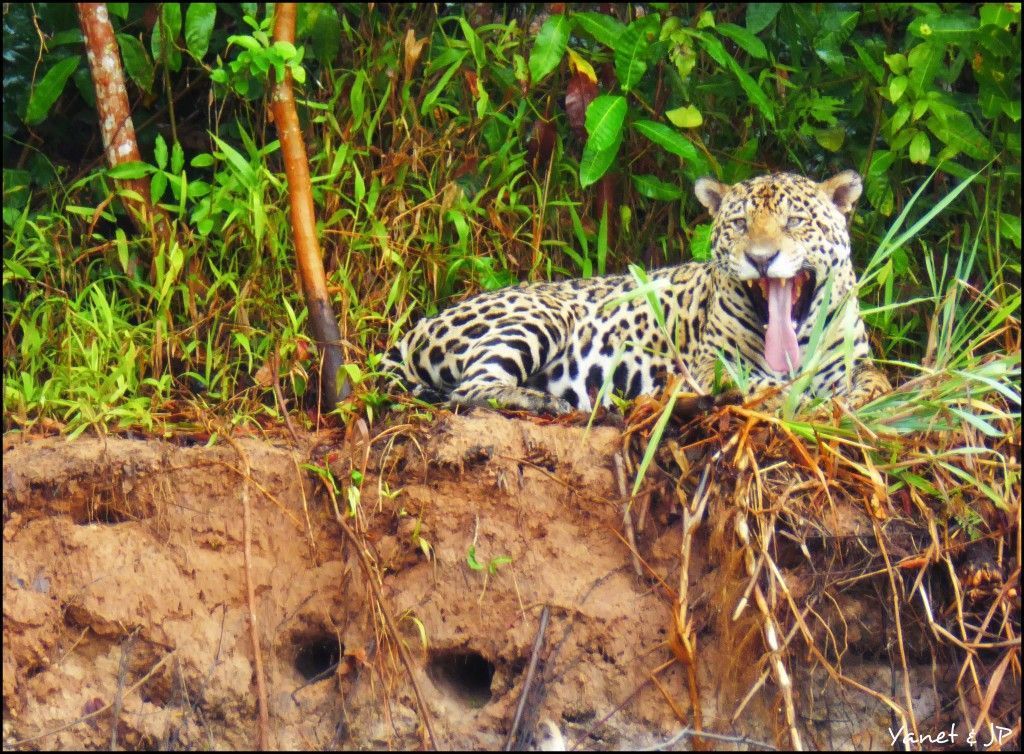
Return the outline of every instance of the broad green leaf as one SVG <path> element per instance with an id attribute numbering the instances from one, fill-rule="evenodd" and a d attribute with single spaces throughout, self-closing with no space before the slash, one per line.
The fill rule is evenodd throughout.
<path id="1" fill-rule="evenodd" d="M 558 66 L 565 52 L 567 46 L 571 25 L 568 19 L 562 14 L 553 14 L 545 21 L 538 33 L 531 51 L 528 64 L 531 76 L 531 80 L 534 85 L 538 84 Z"/>
<path id="2" fill-rule="evenodd" d="M 181 31 L 181 14 L 180 3 L 162 3 L 161 8 L 160 21 L 153 26 L 151 41 L 151 50 L 154 60 L 165 61 L 170 69 L 175 72 L 180 69 L 181 61 L 181 55 L 174 43 Z M 166 34 L 170 42 L 166 43 L 164 38 Z"/>
<path id="3" fill-rule="evenodd" d="M 745 17 L 746 27 L 749 32 L 753 34 L 758 34 L 769 26 L 778 14 L 782 6 L 782 3 L 751 3 L 747 5 Z"/>
<path id="4" fill-rule="evenodd" d="M 909 146 L 909 155 L 911 162 L 918 164 L 922 164 L 926 163 L 930 155 L 931 149 L 930 141 L 926 133 L 922 131 L 918 131 L 913 138 Z"/>
<path id="5" fill-rule="evenodd" d="M 991 145 L 981 132 L 975 127 L 970 117 L 963 113 L 957 113 L 943 119 L 933 115 L 925 121 L 926 126 L 941 142 L 978 160 L 988 160 L 992 154 L 992 149 Z"/>
<path id="6" fill-rule="evenodd" d="M 1017 5 L 1015 13 L 1010 4 L 1002 3 L 986 3 L 982 5 L 979 13 L 980 23 L 983 25 L 994 25 L 1005 30 L 1013 23 L 1019 23 L 1020 9 Z"/>
<path id="7" fill-rule="evenodd" d="M 163 21 L 168 31 L 169 38 L 172 42 L 177 39 L 181 31 L 182 24 L 181 7 L 180 3 L 163 3 L 160 5 Z"/>
<path id="8" fill-rule="evenodd" d="M 660 23 L 659 15 L 656 14 L 640 18 L 629 24 L 624 33 L 620 38 L 615 49 L 614 59 L 616 75 L 623 91 L 628 92 L 639 82 L 647 69 L 646 57 L 650 43 L 648 39 L 648 33 L 655 33 Z"/>
<path id="9" fill-rule="evenodd" d="M 666 112 L 665 115 L 675 126 L 682 128 L 692 128 L 699 127 L 703 122 L 703 117 L 699 110 L 693 105 L 686 105 Z"/>
<path id="10" fill-rule="evenodd" d="M 681 198 L 683 192 L 679 187 L 673 184 L 665 182 L 652 175 L 632 175 L 632 180 L 638 192 L 642 195 L 649 198 L 659 200 L 673 200 Z"/>
<path id="11" fill-rule="evenodd" d="M 188 4 L 185 20 L 185 39 L 187 48 L 197 60 L 202 60 L 208 50 L 211 36 L 216 21 L 216 4 L 196 2 Z"/>
<path id="12" fill-rule="evenodd" d="M 908 55 L 908 63 L 910 70 L 907 76 L 912 90 L 919 96 L 923 95 L 932 88 L 933 82 L 940 69 L 944 53 L 944 45 L 932 43 L 921 43 L 913 48 Z"/>
<path id="13" fill-rule="evenodd" d="M 578 27 L 591 36 L 600 43 L 613 50 L 616 48 L 619 40 L 625 32 L 626 26 L 614 18 L 603 13 L 589 12 L 573 13 L 572 19 Z"/>
<path id="14" fill-rule="evenodd" d="M 155 76 L 155 71 L 143 44 L 136 38 L 126 34 L 117 34 L 116 37 L 120 48 L 125 70 L 129 78 L 135 82 L 144 92 L 152 93 Z"/>
<path id="15" fill-rule="evenodd" d="M 589 141 L 584 148 L 580 163 L 580 179 L 581 187 L 586 187 L 594 183 L 602 177 L 613 163 L 620 147 L 621 139 L 604 149 L 595 149 Z"/>
<path id="16" fill-rule="evenodd" d="M 894 103 L 898 102 L 906 90 L 908 85 L 909 81 L 907 76 L 897 76 L 890 80 L 888 90 L 890 101 Z"/>
<path id="17" fill-rule="evenodd" d="M 1015 44 L 1020 44 L 1008 31 L 993 25 L 983 26 L 977 33 L 976 38 L 977 43 L 990 53 L 998 58 L 1006 58 L 1013 54 Z"/>
<path id="18" fill-rule="evenodd" d="M 317 8 L 317 14 L 313 22 L 311 32 L 313 55 L 321 64 L 328 64 L 336 58 L 339 51 L 343 33 L 341 22 L 336 9 L 333 4 L 325 3 L 323 4 L 309 4 Z"/>
<path id="19" fill-rule="evenodd" d="M 883 54 L 883 58 L 886 64 L 894 74 L 899 75 L 903 74 L 907 69 L 907 59 L 905 55 L 901 53 L 895 53 L 893 54 Z"/>
<path id="20" fill-rule="evenodd" d="M 999 215 L 999 228 L 1002 235 L 1009 239 L 1018 250 L 1021 249 L 1021 220 L 1020 216 L 1001 212 Z"/>
<path id="21" fill-rule="evenodd" d="M 585 124 L 588 135 L 588 145 L 598 153 L 621 141 L 623 125 L 627 109 L 627 103 L 625 97 L 618 95 L 600 95 L 593 100 L 587 108 L 585 120 Z"/>
<path id="22" fill-rule="evenodd" d="M 815 129 L 814 136 L 819 145 L 831 152 L 837 152 L 842 147 L 845 137 L 846 131 L 842 128 L 830 128 L 826 129 Z"/>
<path id="23" fill-rule="evenodd" d="M 747 29 L 731 23 L 722 23 L 715 27 L 719 33 L 731 39 L 741 48 L 754 58 L 761 59 L 767 59 L 768 55 L 767 50 L 763 42 L 756 36 Z"/>
<path id="24" fill-rule="evenodd" d="M 816 54 L 831 67 L 840 67 L 846 62 L 841 52 L 841 47 L 850 36 L 856 27 L 860 15 L 860 11 L 849 11 L 837 8 L 826 11 L 821 15 L 822 27 L 821 31 L 814 41 L 814 49 Z"/>
<path id="25" fill-rule="evenodd" d="M 38 82 L 31 92 L 25 116 L 25 123 L 31 125 L 41 122 L 46 116 L 48 112 L 63 91 L 68 79 L 78 66 L 81 57 L 77 55 L 57 62 Z"/>
<path id="26" fill-rule="evenodd" d="M 692 142 L 666 125 L 652 121 L 644 120 L 634 123 L 635 130 L 648 139 L 671 153 L 683 158 L 692 169 L 692 174 L 696 176 L 709 175 L 713 172 L 707 160 Z"/>
<path id="27" fill-rule="evenodd" d="M 911 114 L 911 108 L 906 102 L 898 107 L 887 125 L 890 135 L 894 135 L 898 133 L 907 122 Z"/>
<path id="28" fill-rule="evenodd" d="M 950 13 L 943 13 L 915 18 L 907 27 L 909 33 L 919 38 L 934 41 L 941 44 L 951 43 L 963 45 L 970 42 L 978 28 L 978 19 L 969 15 Z"/>

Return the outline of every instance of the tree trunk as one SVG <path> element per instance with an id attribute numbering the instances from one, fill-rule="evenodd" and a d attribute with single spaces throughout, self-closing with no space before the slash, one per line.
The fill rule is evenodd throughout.
<path id="1" fill-rule="evenodd" d="M 271 94 L 272 110 L 281 145 L 289 191 L 291 217 L 297 262 L 313 335 L 322 353 L 319 386 L 322 406 L 329 412 L 335 407 L 337 400 L 346 398 L 350 392 L 348 381 L 339 372 L 342 362 L 340 330 L 329 301 L 322 255 L 316 233 L 315 218 L 307 156 L 301 132 L 293 94 L 291 73 L 286 68 L 283 80 L 275 82 Z M 288 3 L 277 3 L 275 13 L 274 40 L 295 43 L 296 6 Z"/>

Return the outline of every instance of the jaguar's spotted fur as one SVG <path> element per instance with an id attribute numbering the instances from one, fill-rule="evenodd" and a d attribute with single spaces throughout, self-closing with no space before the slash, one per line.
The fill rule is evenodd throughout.
<path id="1" fill-rule="evenodd" d="M 787 383 L 802 361 L 815 369 L 809 389 L 813 394 L 846 396 L 858 404 L 889 388 L 886 378 L 871 366 L 870 352 L 856 300 L 846 217 L 861 192 L 861 177 L 849 170 L 821 183 L 791 174 L 768 175 L 727 187 L 707 177 L 696 182 L 696 196 L 713 214 L 712 263 L 689 263 L 649 273 L 680 358 L 703 389 L 711 388 L 719 357 L 748 372 L 750 389 Z M 384 366 L 417 394 L 465 405 L 487 405 L 492 398 L 505 407 L 557 413 L 590 408 L 609 374 L 614 389 L 628 397 L 654 392 L 677 367 L 664 331 L 657 324 L 646 295 L 628 295 L 639 286 L 631 274 L 525 285 L 477 295 L 415 325 L 385 357 Z M 814 360 L 805 352 L 830 278 L 831 286 L 825 332 Z"/>

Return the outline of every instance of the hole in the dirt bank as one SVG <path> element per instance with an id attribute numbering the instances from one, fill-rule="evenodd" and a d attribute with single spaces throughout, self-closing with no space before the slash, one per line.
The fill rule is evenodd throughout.
<path id="1" fill-rule="evenodd" d="M 433 654 L 428 664 L 428 675 L 439 689 L 471 708 L 479 708 L 491 701 L 491 684 L 496 667 L 476 651 L 452 651 Z"/>
<path id="2" fill-rule="evenodd" d="M 341 656 L 342 648 L 334 635 L 318 635 L 298 641 L 294 664 L 295 668 L 306 681 L 310 681 L 328 676 L 338 665 Z"/>
<path id="3" fill-rule="evenodd" d="M 135 519 L 129 515 L 127 511 L 123 510 L 111 505 L 100 505 L 95 508 L 90 517 L 90 523 L 114 524 L 124 523 Z"/>

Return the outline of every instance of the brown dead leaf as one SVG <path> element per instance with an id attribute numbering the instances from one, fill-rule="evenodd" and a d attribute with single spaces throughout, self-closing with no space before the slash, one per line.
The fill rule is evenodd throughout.
<path id="1" fill-rule="evenodd" d="M 404 74 L 407 81 L 411 79 L 413 71 L 422 53 L 423 48 L 429 38 L 416 39 L 414 31 L 410 28 L 406 34 L 404 42 Z"/>

